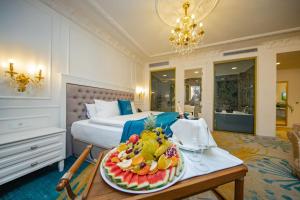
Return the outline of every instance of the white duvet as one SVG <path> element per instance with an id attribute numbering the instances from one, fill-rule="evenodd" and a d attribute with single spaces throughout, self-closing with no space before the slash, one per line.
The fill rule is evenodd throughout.
<path id="1" fill-rule="evenodd" d="M 128 121 L 133 120 L 137 120 L 142 119 L 147 117 L 151 114 L 156 115 L 160 114 L 162 112 L 148 111 L 144 111 L 146 112 L 142 112 L 128 115 L 120 115 L 112 117 L 103 118 L 97 117 L 92 117 L 89 121 L 90 123 L 102 125 L 107 126 L 115 127 L 119 127 L 123 128 L 125 123 Z"/>

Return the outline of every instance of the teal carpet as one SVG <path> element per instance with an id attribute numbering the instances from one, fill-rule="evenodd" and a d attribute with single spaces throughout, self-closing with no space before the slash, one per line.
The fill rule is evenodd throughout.
<path id="1" fill-rule="evenodd" d="M 59 193 L 55 189 L 57 183 L 62 176 L 71 166 L 75 161 L 75 157 L 70 157 L 65 160 L 65 170 L 62 172 L 58 172 L 57 164 L 54 164 L 27 175 L 15 180 L 0 186 L 0 200 L 48 200 L 57 199 Z M 80 168 L 78 172 L 74 178 L 85 168 L 87 167 L 89 163 L 85 162 Z"/>

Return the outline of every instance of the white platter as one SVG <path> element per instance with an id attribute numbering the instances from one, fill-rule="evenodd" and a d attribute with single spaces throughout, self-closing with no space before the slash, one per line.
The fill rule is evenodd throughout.
<path id="1" fill-rule="evenodd" d="M 105 173 L 104 164 L 108 157 L 114 149 L 107 153 L 106 155 L 102 161 L 100 165 L 100 173 L 104 181 L 109 185 L 115 189 L 126 193 L 137 194 L 143 194 L 155 192 L 163 190 L 173 185 L 181 179 L 184 173 L 185 169 L 185 168 L 183 157 L 181 153 L 182 164 L 182 168 L 183 167 L 179 176 L 175 176 L 173 181 L 169 183 L 162 187 L 149 190 L 143 190 L 139 191 L 127 189 L 121 187 L 116 184 L 109 179 Z"/>

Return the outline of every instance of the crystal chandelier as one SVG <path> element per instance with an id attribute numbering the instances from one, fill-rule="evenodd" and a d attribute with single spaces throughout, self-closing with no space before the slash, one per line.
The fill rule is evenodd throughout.
<path id="1" fill-rule="evenodd" d="M 204 35 L 203 23 L 195 21 L 195 15 L 189 15 L 188 11 L 190 7 L 190 1 L 186 0 L 183 4 L 182 7 L 184 11 L 184 15 L 181 17 L 177 19 L 175 28 L 172 30 L 169 39 L 170 44 L 175 48 L 176 52 L 177 52 L 183 55 L 191 52 L 197 47 L 199 43 L 202 39 Z"/>

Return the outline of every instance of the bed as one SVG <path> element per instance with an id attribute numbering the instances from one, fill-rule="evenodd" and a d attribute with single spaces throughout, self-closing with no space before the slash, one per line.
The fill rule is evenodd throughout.
<path id="1" fill-rule="evenodd" d="M 82 141 L 79 136 L 78 139 L 74 138 L 71 133 L 71 128 L 73 123 L 78 125 L 82 125 L 81 129 L 88 129 L 85 127 L 88 127 L 85 103 L 93 103 L 94 99 L 98 99 L 108 101 L 113 101 L 119 99 L 125 99 L 133 101 L 134 99 L 134 93 L 129 91 L 123 91 L 107 89 L 81 85 L 68 83 L 66 85 L 66 118 L 67 140 L 67 156 L 72 154 L 76 156 L 80 155 L 83 150 L 89 144 L 89 141 L 83 140 L 86 138 L 82 137 Z M 92 152 L 93 156 L 97 156 L 98 152 L 108 148 L 108 146 L 99 146 L 95 145 Z M 118 134 L 117 128 L 110 129 L 102 129 L 108 131 L 107 135 L 111 134 L 109 132 L 115 130 L 114 134 Z M 95 134 L 92 131 L 91 134 Z"/>
<path id="2" fill-rule="evenodd" d="M 151 114 L 156 115 L 160 114 L 160 112 L 153 112 L 147 111 L 145 112 L 137 113 L 129 115 L 123 115 L 107 118 L 93 118 L 84 120 L 80 120 L 73 123 L 71 127 L 71 133 L 74 139 L 88 143 L 96 145 L 98 147 L 105 149 L 109 149 L 118 145 L 121 139 L 123 129 L 125 123 L 129 120 L 137 120 L 145 118 Z"/>

